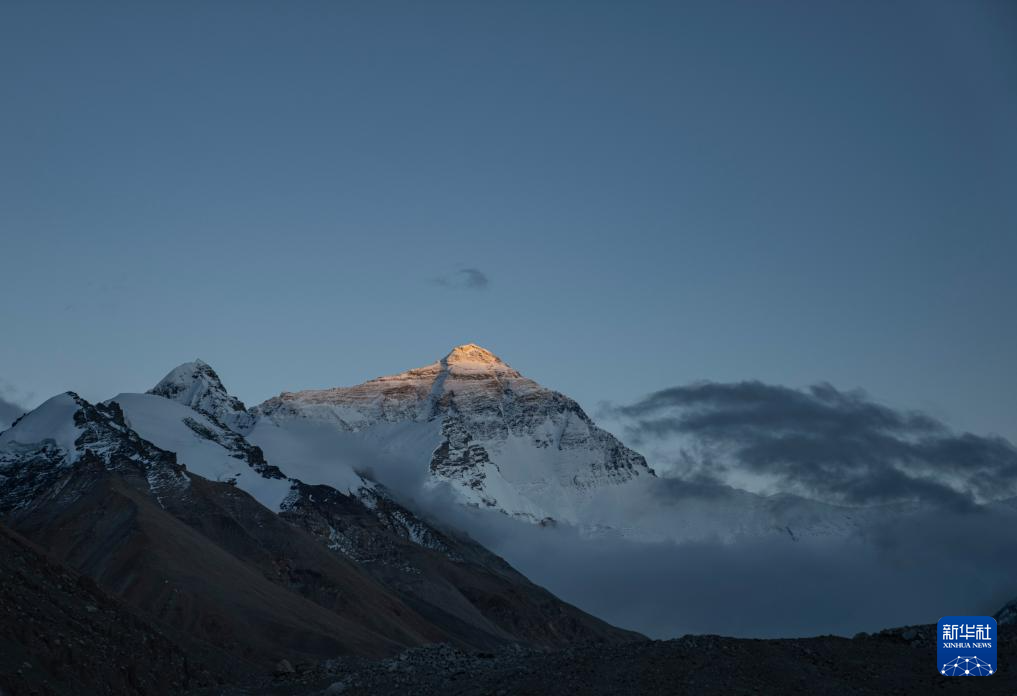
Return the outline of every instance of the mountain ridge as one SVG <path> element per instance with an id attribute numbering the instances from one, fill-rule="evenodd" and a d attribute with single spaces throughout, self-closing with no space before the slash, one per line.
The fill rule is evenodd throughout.
<path id="1" fill-rule="evenodd" d="M 463 506 L 497 511 L 538 525 L 566 523 L 588 535 L 636 537 L 646 540 L 678 540 L 732 539 L 747 535 L 776 535 L 795 541 L 805 537 L 851 534 L 882 512 L 838 507 L 793 496 L 762 496 L 735 489 L 713 487 L 707 506 L 681 492 L 683 487 L 701 489 L 706 485 L 659 478 L 643 457 L 596 424 L 575 401 L 528 378 L 492 352 L 476 344 L 468 343 L 453 347 L 445 356 L 427 365 L 376 378 L 353 386 L 285 392 L 243 412 L 233 412 L 218 384 L 196 389 L 180 384 L 167 396 L 195 406 L 223 427 L 238 432 L 274 464 L 308 485 L 322 484 L 354 492 L 362 486 L 361 472 L 379 467 L 398 479 L 419 479 L 425 493 L 447 487 Z M 668 506 L 666 500 L 677 494 L 683 506 Z M 186 364 L 169 373 L 178 375 L 190 369 Z"/>
<path id="2" fill-rule="evenodd" d="M 467 536 L 437 527 L 398 503 L 380 484 L 358 475 L 342 490 L 289 478 L 238 432 L 247 412 L 229 407 L 233 428 L 223 425 L 221 405 L 234 403 L 208 364 L 188 363 L 174 370 L 168 395 L 124 394 L 94 405 L 69 392 L 52 398 L 0 435 L 0 519 L 112 593 L 176 630 L 187 631 L 241 661 L 265 670 L 282 656 L 297 661 L 348 653 L 379 656 L 410 646 L 440 641 L 486 648 L 516 642 L 545 646 L 578 640 L 623 641 L 643 639 L 637 634 L 617 629 L 557 599 Z"/>

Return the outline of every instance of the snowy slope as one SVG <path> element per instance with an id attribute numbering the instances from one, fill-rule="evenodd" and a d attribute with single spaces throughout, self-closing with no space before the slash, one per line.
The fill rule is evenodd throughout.
<path id="1" fill-rule="evenodd" d="M 148 394 L 121 394 L 110 401 L 122 405 L 128 423 L 153 442 L 176 453 L 178 461 L 203 477 L 235 484 L 270 509 L 292 520 L 307 514 L 316 514 L 324 501 L 351 499 L 363 507 L 359 509 L 392 533 L 415 544 L 444 552 L 448 550 L 433 541 L 439 533 L 393 500 L 390 493 L 372 479 L 373 467 L 403 465 L 397 451 L 387 451 L 387 438 L 364 445 L 344 440 L 345 433 L 312 421 L 297 423 L 284 430 L 267 421 L 256 422 L 237 400 L 228 393 L 211 367 L 199 360 L 176 367 Z M 358 542 L 330 543 L 345 535 L 338 529 L 314 529 L 316 534 L 328 534 L 330 547 L 355 560 L 375 553 L 376 541 L 365 542 L 370 548 L 359 548 Z M 415 442 L 417 438 L 405 436 L 412 424 L 390 424 L 403 436 L 391 438 L 392 443 Z M 234 428 L 227 427 L 221 419 L 224 413 Z M 419 437 L 429 438 L 427 426 Z M 288 475 L 298 470 L 303 478 Z M 246 424 L 246 436 L 238 431 Z"/>
<path id="2" fill-rule="evenodd" d="M 83 434 L 83 427 L 75 421 L 74 416 L 81 407 L 73 394 L 65 393 L 50 398 L 33 411 L 25 415 L 11 428 L 0 434 L 0 471 L 4 466 L 4 453 L 8 454 L 8 463 L 14 454 L 33 449 L 50 449 L 58 451 L 67 457 L 66 463 L 74 463 L 79 453 L 74 443 Z"/>
<path id="3" fill-rule="evenodd" d="M 122 408 L 127 425 L 145 439 L 162 449 L 176 453 L 178 462 L 186 466 L 188 470 L 212 481 L 232 482 L 270 510 L 278 512 L 291 490 L 291 482 L 280 474 L 255 470 L 256 462 L 249 461 L 250 455 L 244 448 L 236 445 L 238 439 L 235 434 L 205 416 L 182 404 L 153 394 L 138 394 L 122 393 L 111 399 Z"/>
<path id="4" fill-rule="evenodd" d="M 239 449 L 257 448 L 259 457 L 274 470 L 273 475 L 278 478 L 290 477 L 314 485 L 328 485 L 343 493 L 357 493 L 361 488 L 374 486 L 355 471 L 363 468 L 367 453 L 335 440 L 336 429 L 316 427 L 312 421 L 282 430 L 269 421 L 256 421 L 240 401 L 229 393 L 212 367 L 199 359 L 173 368 L 147 395 L 123 394 L 113 400 L 124 400 L 133 422 L 156 442 L 162 441 L 186 462 L 189 456 L 196 456 L 196 465 L 209 473 L 205 476 L 232 478 L 244 465 L 231 460 Z M 195 429 L 186 422 L 188 418 L 198 420 L 212 435 L 203 439 L 199 433 L 197 439 L 200 451 L 194 452 Z M 266 486 L 250 478 L 236 481 L 261 501 L 247 486 Z M 180 437 L 175 440 L 169 438 L 164 426 L 166 420 L 177 423 L 171 427 Z M 275 502 L 279 484 L 268 484 L 273 490 L 266 499 Z M 226 445 L 215 450 L 216 441 Z M 267 505 L 270 509 L 278 510 L 278 505 Z M 187 428 L 179 429 L 182 420 Z M 190 445 L 192 449 L 176 449 Z"/>

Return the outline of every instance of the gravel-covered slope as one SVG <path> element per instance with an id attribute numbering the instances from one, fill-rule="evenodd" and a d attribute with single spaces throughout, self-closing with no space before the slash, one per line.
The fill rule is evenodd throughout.
<path id="1" fill-rule="evenodd" d="M 800 639 L 749 640 L 711 636 L 689 636 L 667 641 L 650 641 L 621 645 L 582 645 L 551 652 L 512 650 L 484 653 L 466 653 L 444 646 L 421 647 L 383 661 L 340 660 L 327 665 L 328 671 L 309 672 L 238 694 L 342 694 L 346 696 L 434 696 L 452 694 L 464 696 L 535 696 L 577 694 L 593 696 L 656 695 L 673 694 L 735 696 L 755 694 L 829 696 L 844 694 L 1017 694 L 1017 631 L 1006 628 L 1000 630 L 999 671 L 994 676 L 972 679 L 940 676 L 936 670 L 935 625 L 897 628 L 852 639 L 828 636 Z"/>

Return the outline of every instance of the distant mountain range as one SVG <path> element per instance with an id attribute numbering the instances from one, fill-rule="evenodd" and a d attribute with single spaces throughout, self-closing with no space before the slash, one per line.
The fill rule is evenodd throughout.
<path id="1" fill-rule="evenodd" d="M 840 508 L 790 496 L 762 496 L 718 486 L 708 496 L 649 510 L 645 501 L 672 496 L 675 482 L 659 478 L 643 457 L 594 423 L 573 399 L 535 383 L 480 346 L 466 343 L 432 364 L 349 387 L 283 393 L 250 410 L 227 391 L 216 372 L 201 360 L 180 365 L 146 394 L 123 393 L 95 405 L 70 392 L 54 396 L 0 434 L 0 542 L 18 550 L 3 557 L 44 594 L 77 581 L 42 579 L 47 558 L 97 596 L 87 606 L 111 606 L 103 628 L 130 622 L 143 644 L 165 644 L 165 652 L 182 660 L 174 683 L 205 683 L 214 675 L 270 670 L 282 660 L 291 665 L 342 654 L 385 656 L 409 646 L 443 642 L 480 650 L 515 643 L 538 646 L 639 641 L 643 637 L 611 626 L 552 596 L 467 535 L 412 509 L 379 475 L 398 471 L 432 491 L 446 486 L 460 504 L 541 525 L 573 524 L 585 534 L 680 540 L 775 534 L 791 543 L 807 535 L 845 535 L 875 516 L 902 511 Z M 28 625 L 4 644 L 14 656 L 45 639 L 42 627 Z M 131 678 L 151 691 L 172 690 L 153 659 Z M 69 666 L 52 672 L 73 681 L 82 675 Z M 0 606 L 12 617 L 18 603 Z M 46 642 L 56 661 L 60 650 Z"/>

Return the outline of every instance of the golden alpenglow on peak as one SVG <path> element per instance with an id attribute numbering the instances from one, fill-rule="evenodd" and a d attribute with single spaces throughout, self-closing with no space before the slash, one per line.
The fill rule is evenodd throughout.
<path id="1" fill-rule="evenodd" d="M 486 364 L 504 364 L 502 360 L 489 351 L 473 343 L 468 343 L 457 346 L 446 356 L 445 361 L 449 364 L 475 363 Z"/>

